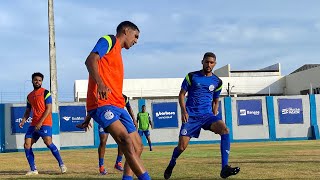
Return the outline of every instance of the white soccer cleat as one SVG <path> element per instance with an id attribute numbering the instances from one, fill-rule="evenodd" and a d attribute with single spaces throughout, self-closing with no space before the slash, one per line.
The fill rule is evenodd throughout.
<path id="1" fill-rule="evenodd" d="M 66 173 L 67 172 L 67 168 L 63 163 L 60 167 L 61 173 Z"/>
<path id="2" fill-rule="evenodd" d="M 34 171 L 29 171 L 25 174 L 28 176 L 33 175 L 38 175 L 39 174 L 37 170 L 32 170 Z"/>

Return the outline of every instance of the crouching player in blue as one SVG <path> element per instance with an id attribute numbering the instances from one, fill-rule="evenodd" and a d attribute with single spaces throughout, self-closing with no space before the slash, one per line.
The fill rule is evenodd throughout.
<path id="1" fill-rule="evenodd" d="M 228 161 L 230 150 L 230 142 L 229 131 L 222 119 L 222 115 L 218 111 L 219 97 L 222 87 L 222 81 L 211 72 L 216 64 L 216 58 L 215 54 L 211 52 L 205 53 L 202 61 L 203 69 L 199 71 L 188 73 L 183 82 L 181 88 L 179 95 L 179 101 L 181 112 L 182 125 L 180 130 L 178 146 L 174 148 L 171 160 L 164 173 L 164 178 L 169 179 L 176 164 L 176 160 L 187 147 L 191 138 L 198 138 L 202 127 L 205 130 L 209 130 L 221 136 L 221 140 L 220 147 L 221 153 L 222 169 L 220 174 L 221 178 L 226 178 L 232 175 L 236 175 L 240 171 L 240 167 L 232 167 L 228 165 Z M 188 91 L 188 98 L 185 104 L 185 96 Z"/>

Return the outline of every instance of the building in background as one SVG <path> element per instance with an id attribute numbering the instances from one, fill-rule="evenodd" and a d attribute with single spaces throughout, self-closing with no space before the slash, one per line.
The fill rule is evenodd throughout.
<path id="1" fill-rule="evenodd" d="M 267 96 L 290 95 L 311 94 L 309 93 L 320 94 L 320 78 L 317 77 L 320 75 L 320 64 L 308 64 L 303 66 L 286 76 L 281 76 L 281 65 L 279 63 L 257 70 L 231 70 L 230 64 L 227 65 L 215 70 L 214 73 L 222 79 L 223 83 L 223 88 L 220 96 L 239 96 L 243 97 L 248 96 Z M 147 99 L 172 98 L 177 98 L 180 90 L 180 87 L 184 77 L 179 78 L 160 78 L 138 79 L 125 79 L 123 93 L 132 99 L 144 98 Z M 74 84 L 74 97 L 75 101 L 85 101 L 87 92 L 87 80 L 76 80 Z"/>

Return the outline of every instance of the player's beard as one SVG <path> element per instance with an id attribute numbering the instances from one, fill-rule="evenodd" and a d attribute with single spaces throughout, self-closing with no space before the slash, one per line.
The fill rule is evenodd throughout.
<path id="1" fill-rule="evenodd" d="M 42 87 L 40 86 L 42 85 L 37 86 L 33 84 L 34 90 L 36 90 Z"/>

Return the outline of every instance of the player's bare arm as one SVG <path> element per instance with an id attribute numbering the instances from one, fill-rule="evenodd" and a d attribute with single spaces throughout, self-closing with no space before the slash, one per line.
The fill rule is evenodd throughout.
<path id="1" fill-rule="evenodd" d="M 98 98 L 103 99 L 107 99 L 108 95 L 108 94 L 111 90 L 104 84 L 98 72 L 98 61 L 100 58 L 98 54 L 94 53 L 90 53 L 86 60 L 85 64 L 89 73 L 89 74 L 97 84 L 98 87 L 97 92 L 97 100 Z"/>
<path id="2" fill-rule="evenodd" d="M 218 114 L 219 102 L 219 98 L 217 98 L 213 100 L 212 105 L 213 114 L 216 115 Z"/>
<path id="3" fill-rule="evenodd" d="M 179 102 L 181 110 L 181 117 L 182 123 L 186 123 L 188 120 L 188 114 L 186 109 L 185 100 L 186 91 L 183 89 L 181 89 L 179 95 Z"/>
<path id="4" fill-rule="evenodd" d="M 19 127 L 22 128 L 23 128 L 24 125 L 26 120 L 29 118 L 31 110 L 29 109 L 31 108 L 26 108 L 24 115 L 21 122 L 19 123 Z"/>
<path id="5" fill-rule="evenodd" d="M 41 118 L 39 122 L 35 127 L 36 130 L 39 130 L 41 127 L 43 122 L 49 114 L 50 113 L 52 113 L 52 104 L 46 104 L 46 109 Z"/>

